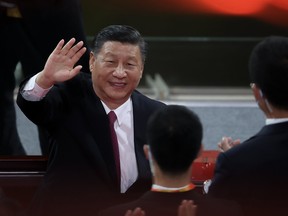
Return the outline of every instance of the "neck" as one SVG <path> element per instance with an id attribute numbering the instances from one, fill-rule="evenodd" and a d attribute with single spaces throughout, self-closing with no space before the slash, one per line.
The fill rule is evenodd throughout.
<path id="1" fill-rule="evenodd" d="M 154 184 L 156 184 L 160 186 L 171 188 L 177 188 L 185 186 L 191 183 L 191 172 L 179 175 L 170 175 L 164 174 L 162 173 L 154 176 Z"/>
<path id="2" fill-rule="evenodd" d="M 270 104 L 271 110 L 273 112 L 265 113 L 267 119 L 268 118 L 272 118 L 277 119 L 284 118 L 288 118 L 288 110 L 281 109 L 277 108 L 274 106 Z"/>
<path id="3" fill-rule="evenodd" d="M 108 95 L 106 94 L 97 89 L 97 86 L 96 88 L 94 84 L 93 87 L 95 93 L 100 99 L 110 110 L 114 110 L 116 109 L 122 105 L 129 99 L 131 95 L 126 94 L 128 95 L 122 97 L 118 96 L 119 97 Z"/>

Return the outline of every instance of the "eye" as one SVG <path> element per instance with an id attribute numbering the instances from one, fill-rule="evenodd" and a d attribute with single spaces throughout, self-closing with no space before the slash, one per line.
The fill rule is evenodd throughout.
<path id="1" fill-rule="evenodd" d="M 127 65 L 130 66 L 136 66 L 136 63 L 130 62 L 128 62 Z"/>
<path id="2" fill-rule="evenodd" d="M 112 59 L 108 59 L 104 61 L 107 66 L 112 66 L 116 65 L 116 61 Z"/>

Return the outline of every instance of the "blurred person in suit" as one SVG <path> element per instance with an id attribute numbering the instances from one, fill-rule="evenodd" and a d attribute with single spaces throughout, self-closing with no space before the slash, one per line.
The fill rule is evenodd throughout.
<path id="1" fill-rule="evenodd" d="M 48 163 L 48 167 L 43 184 L 36 196 L 32 211 L 32 215 L 91 215 L 95 216 L 98 210 L 112 204 L 136 197 L 144 191 L 148 190 L 151 184 L 151 174 L 148 161 L 144 155 L 143 146 L 146 142 L 145 134 L 147 121 L 150 115 L 157 110 L 166 106 L 165 104 L 147 97 L 136 90 L 143 73 L 147 49 L 145 40 L 138 31 L 131 26 L 121 25 L 112 25 L 104 28 L 96 35 L 91 49 L 89 62 L 91 74 L 80 72 L 82 66 L 73 66 L 86 51 L 82 41 L 78 42 L 73 38 L 66 43 L 62 39 L 58 44 L 48 59 L 43 70 L 32 77 L 28 77 L 22 82 L 17 99 L 17 103 L 26 116 L 36 124 L 46 128 L 51 135 L 53 143 Z"/>
<path id="2" fill-rule="evenodd" d="M 287 214 L 288 208 L 287 204 L 288 200 L 287 195 L 288 191 L 288 187 L 287 183 L 288 179 L 288 163 L 287 159 L 288 149 L 288 51 L 288 38 L 280 36 L 271 36 L 264 39 L 256 45 L 252 51 L 249 62 L 249 67 L 252 92 L 259 107 L 266 116 L 266 125 L 256 134 L 247 140 L 239 144 L 239 140 L 235 141 L 228 137 L 224 137 L 220 143 L 223 153 L 219 154 L 216 164 L 215 175 L 207 193 L 216 197 L 234 200 L 240 203 L 246 216 L 255 215 L 275 215 L 279 216 Z"/>
<path id="3" fill-rule="evenodd" d="M 22 72 L 24 77 L 37 73 L 42 69 L 49 55 L 58 41 L 63 38 L 67 40 L 74 36 L 78 40 L 83 40 L 86 46 L 86 39 L 83 27 L 80 0 L 5 0 L 0 0 L 0 63 L 1 67 L 0 78 L 0 102 L 1 106 L 0 115 L 0 155 L 25 155 L 26 153 L 19 136 L 16 124 L 16 116 L 14 102 L 14 92 L 15 88 L 18 84 L 14 73 L 17 65 L 20 61 Z M 40 145 L 43 155 L 47 155 L 49 151 L 49 144 L 47 131 L 38 127 Z M 78 63 L 83 65 L 83 71 L 89 72 L 89 68 L 88 64 L 89 58 L 89 52 L 88 50 Z"/>
<path id="4" fill-rule="evenodd" d="M 136 200 L 126 203 L 111 207 L 101 212 L 99 216 L 114 216 L 123 215 L 129 209 L 141 208 L 147 216 L 157 216 L 161 215 L 170 216 L 176 216 L 178 212 L 178 205 L 184 200 L 192 200 L 197 207 L 197 211 L 196 215 L 201 216 L 221 215 L 230 216 L 241 215 L 241 209 L 235 202 L 217 199 L 201 194 L 195 190 L 196 186 L 191 182 L 191 174 L 192 164 L 198 155 L 201 145 L 203 133 L 202 124 L 198 116 L 193 111 L 186 107 L 177 105 L 167 105 L 166 107 L 158 111 L 151 116 L 148 122 L 147 129 L 147 145 L 143 146 L 147 158 L 149 158 L 151 168 L 153 175 L 153 183 L 151 189 Z M 180 213 L 186 213 L 180 206 Z M 184 207 L 182 206 L 186 210 L 184 201 Z"/>

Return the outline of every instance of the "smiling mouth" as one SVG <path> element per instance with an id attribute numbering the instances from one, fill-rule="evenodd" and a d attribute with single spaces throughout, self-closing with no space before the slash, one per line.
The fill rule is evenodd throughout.
<path id="1" fill-rule="evenodd" d="M 119 83 L 111 82 L 111 84 L 110 82 L 111 86 L 119 88 L 125 87 L 127 85 L 124 83 Z"/>

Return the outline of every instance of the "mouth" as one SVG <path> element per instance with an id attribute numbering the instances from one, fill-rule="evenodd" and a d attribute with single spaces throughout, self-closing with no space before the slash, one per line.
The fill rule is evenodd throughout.
<path id="1" fill-rule="evenodd" d="M 126 85 L 126 83 L 120 82 L 110 82 L 110 84 L 112 87 L 121 88 L 125 87 Z"/>

